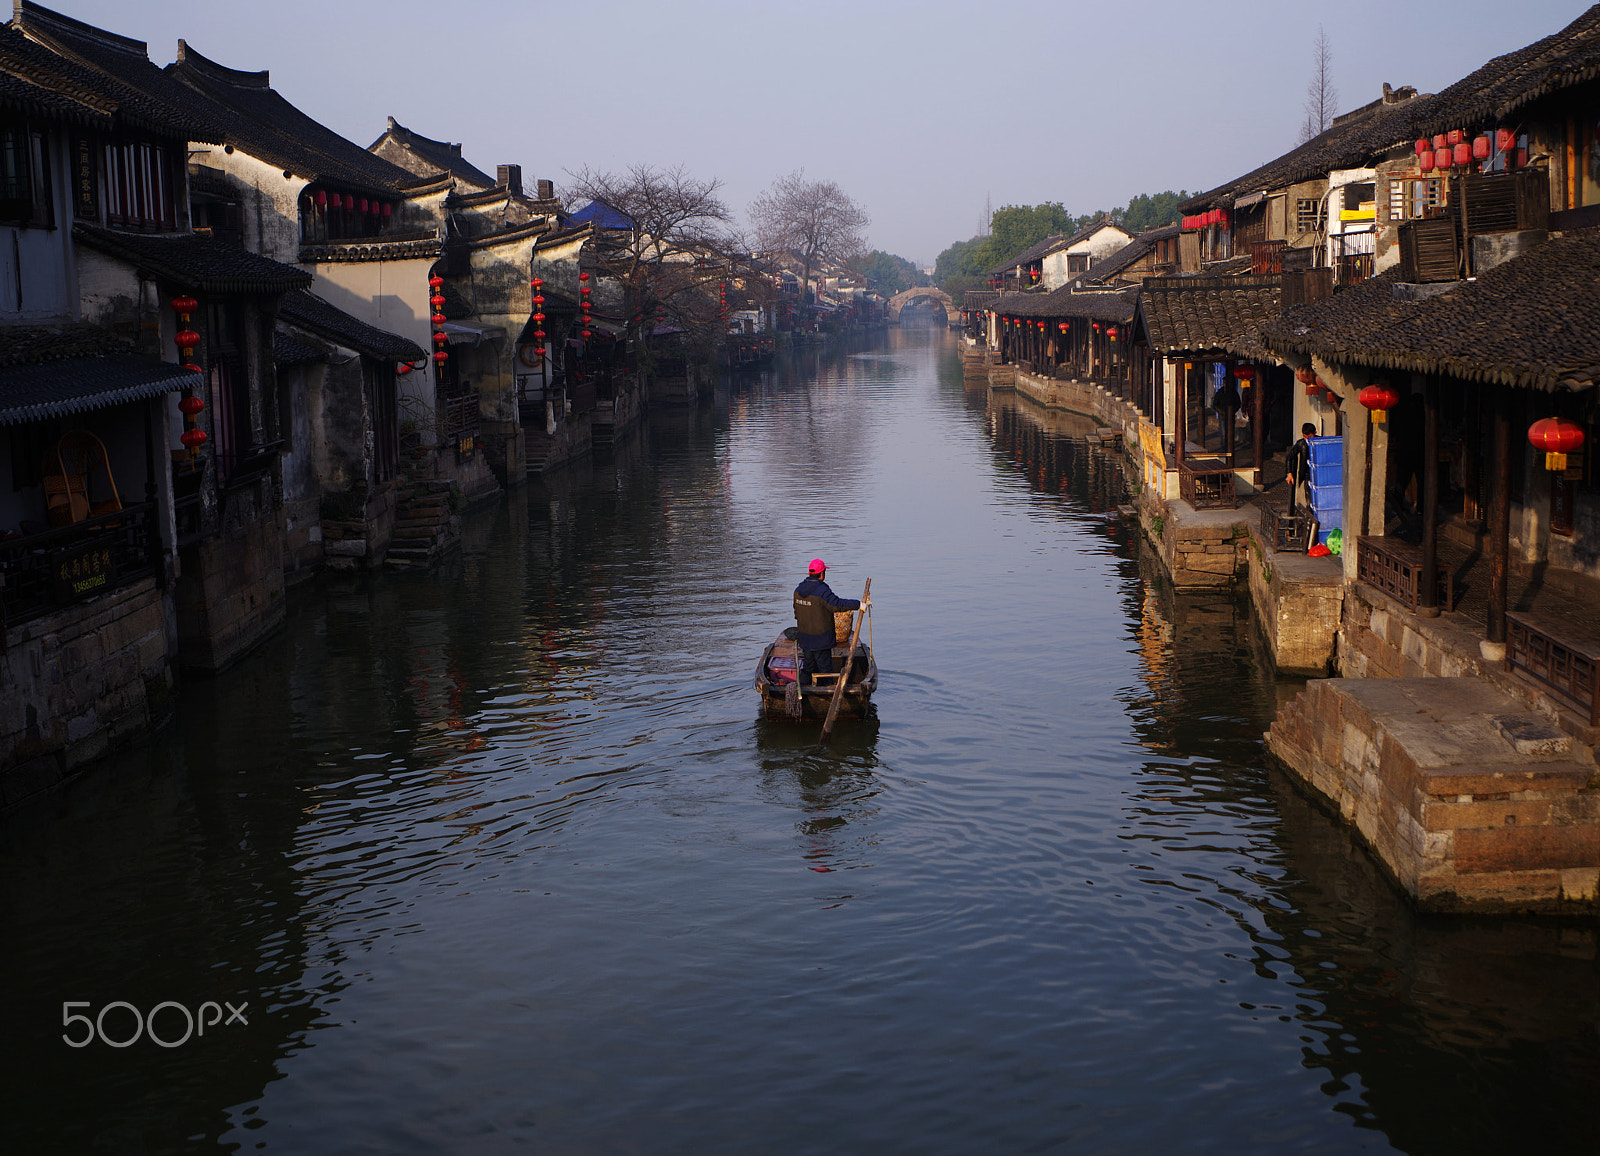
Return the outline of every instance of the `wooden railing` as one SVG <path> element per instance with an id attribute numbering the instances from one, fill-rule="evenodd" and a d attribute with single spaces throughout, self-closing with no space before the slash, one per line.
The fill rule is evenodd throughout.
<path id="1" fill-rule="evenodd" d="M 1578 712 L 1592 726 L 1600 726 L 1600 680 L 1596 676 L 1600 665 L 1600 642 L 1576 636 L 1575 632 L 1565 626 L 1526 612 L 1507 612 L 1507 669 L 1531 682 Z"/>
<path id="2" fill-rule="evenodd" d="M 1357 542 L 1357 580 L 1380 591 L 1413 610 L 1421 608 L 1421 596 L 1423 588 L 1422 553 L 1419 547 L 1398 539 L 1374 536 L 1361 536 Z M 1442 610 L 1450 610 L 1454 603 L 1453 571 L 1445 564 L 1436 564 L 1435 578 L 1438 608 Z"/>
<path id="3" fill-rule="evenodd" d="M 458 455 L 464 458 L 472 456 L 480 430 L 479 396 L 476 390 L 441 398 L 439 404 L 439 426 L 442 445 L 456 448 Z"/>
<path id="4" fill-rule="evenodd" d="M 1180 496 L 1195 509 L 1230 509 L 1238 507 L 1234 473 L 1223 458 L 1206 456 L 1188 456 L 1179 466 Z"/>
<path id="5" fill-rule="evenodd" d="M 106 593 L 156 573 L 159 547 L 154 524 L 155 503 L 143 503 L 54 530 L 0 542 L 0 623 L 11 626 L 51 612 L 86 598 Z"/>

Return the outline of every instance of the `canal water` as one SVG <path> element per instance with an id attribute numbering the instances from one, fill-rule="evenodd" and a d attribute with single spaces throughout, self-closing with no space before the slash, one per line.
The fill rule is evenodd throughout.
<path id="1" fill-rule="evenodd" d="M 1260 735 L 1294 685 L 1266 668 L 1246 608 L 1230 598 L 1171 596 L 1114 509 L 1125 497 L 1118 459 L 1099 448 L 1090 423 L 966 386 L 946 333 L 893 331 L 871 348 L 802 355 L 692 411 L 659 413 L 633 442 L 468 517 L 462 555 L 436 573 L 323 582 L 291 592 L 287 629 L 236 671 L 185 685 L 171 730 L 59 795 L 0 819 L 3 1151 L 23 1153 L 1143 1153 L 1592 1151 L 1600 1123 L 1596 934 L 1592 926 L 1415 918 L 1345 831 L 1271 768 Z M 815 726 L 761 718 L 751 682 L 761 647 L 789 622 L 789 591 L 817 555 L 844 596 L 872 580 L 871 638 L 883 670 L 874 718 L 843 724 L 821 752 Z"/>

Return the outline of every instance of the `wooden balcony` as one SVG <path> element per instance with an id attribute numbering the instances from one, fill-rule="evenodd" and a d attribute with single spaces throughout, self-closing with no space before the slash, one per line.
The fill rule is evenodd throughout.
<path id="1" fill-rule="evenodd" d="M 1188 455 L 1179 465 L 1180 496 L 1195 509 L 1232 509 L 1238 506 L 1234 471 L 1224 458 L 1207 455 Z"/>
<path id="2" fill-rule="evenodd" d="M 1507 669 L 1547 693 L 1562 704 L 1575 710 L 1591 727 L 1600 726 L 1600 680 L 1596 677 L 1600 664 L 1600 641 L 1581 636 L 1566 624 L 1525 611 L 1507 612 Z"/>
<path id="3" fill-rule="evenodd" d="M 1420 609 L 1423 584 L 1421 548 L 1399 539 L 1374 536 L 1363 536 L 1357 539 L 1357 579 L 1394 599 L 1410 610 Z M 1454 603 L 1453 573 L 1450 566 L 1436 563 L 1435 579 L 1438 609 L 1450 610 Z"/>

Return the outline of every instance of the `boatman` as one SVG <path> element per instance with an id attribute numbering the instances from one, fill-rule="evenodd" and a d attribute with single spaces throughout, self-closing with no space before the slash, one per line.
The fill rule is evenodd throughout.
<path id="1" fill-rule="evenodd" d="M 796 643 L 801 656 L 798 677 L 799 686 L 811 685 L 811 673 L 833 673 L 832 651 L 835 639 L 834 611 L 853 611 L 864 605 L 861 601 L 837 597 L 825 582 L 826 564 L 819 558 L 810 562 L 806 579 L 795 588 L 793 596 L 794 610 L 798 629 Z"/>

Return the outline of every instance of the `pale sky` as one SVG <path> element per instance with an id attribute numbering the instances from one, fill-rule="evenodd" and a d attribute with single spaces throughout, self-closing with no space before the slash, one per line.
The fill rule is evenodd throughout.
<path id="1" fill-rule="evenodd" d="M 1319 20 L 1329 36 L 1341 112 L 1379 97 L 1383 82 L 1435 92 L 1491 59 L 1558 30 L 1587 8 L 1570 0 L 1349 0 L 1330 6 L 1237 0 L 1076 3 L 1071 0 L 781 0 L 573 0 L 569 3 L 321 0 L 59 0 L 45 7 L 147 43 L 157 65 L 173 61 L 179 37 L 225 67 L 270 71 L 274 87 L 301 110 L 364 147 L 382 134 L 388 115 L 425 136 L 463 143 L 466 157 L 491 174 L 498 163 L 521 163 L 526 185 L 582 168 L 615 169 L 640 161 L 723 180 L 723 197 L 742 221 L 747 204 L 777 176 L 803 166 L 809 178 L 834 180 L 871 214 L 870 244 L 922 264 L 977 230 L 985 206 L 1061 201 L 1075 214 L 1121 205 L 1135 194 L 1181 188 L 1200 192 L 1294 147 Z"/>

